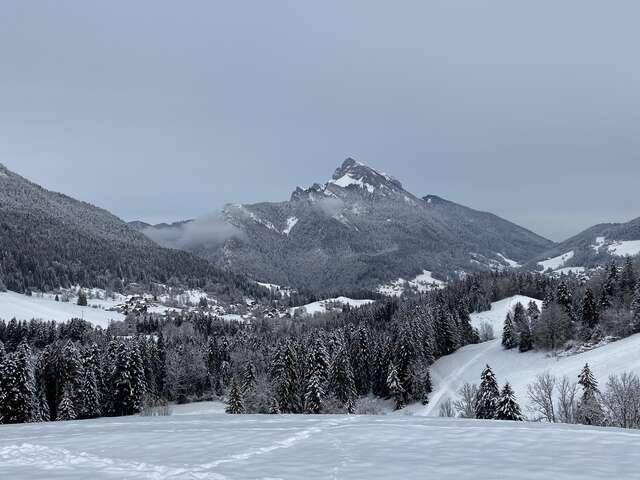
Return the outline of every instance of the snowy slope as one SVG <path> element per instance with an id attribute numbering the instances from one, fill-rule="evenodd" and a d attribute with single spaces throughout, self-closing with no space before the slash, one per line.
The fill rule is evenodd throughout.
<path id="1" fill-rule="evenodd" d="M 330 311 L 333 304 L 338 305 L 348 305 L 357 308 L 374 302 L 374 300 L 362 300 L 347 298 L 349 297 L 339 296 L 341 297 L 332 298 L 315 302 L 298 307 L 294 307 L 289 310 L 290 315 L 298 314 L 307 315 L 313 315 Z"/>
<path id="2" fill-rule="evenodd" d="M 20 320 L 40 319 L 61 322 L 74 318 L 81 318 L 97 326 L 107 327 L 112 320 L 124 320 L 124 315 L 98 308 L 82 307 L 70 302 L 57 302 L 49 297 L 28 296 L 12 292 L 0 292 L 0 318 L 8 321 L 13 318 Z M 96 300 L 89 303 L 99 302 Z"/>
<path id="3" fill-rule="evenodd" d="M 629 241 L 617 241 L 608 247 L 609 252 L 617 256 L 634 256 L 640 254 L 640 240 L 633 240 Z"/>
<path id="4" fill-rule="evenodd" d="M 438 360 L 432 367 L 432 376 L 434 383 L 434 388 L 429 405 L 425 407 L 415 405 L 408 407 L 408 411 L 420 415 L 437 415 L 440 403 L 448 398 L 455 399 L 457 390 L 466 382 L 479 383 L 482 369 L 489 363 L 501 385 L 508 381 L 512 384 L 518 400 L 526 414 L 526 406 L 529 402 L 527 396 L 527 385 L 533 381 L 536 375 L 547 371 L 558 377 L 566 375 L 575 381 L 585 363 L 589 364 L 600 383 L 604 384 L 610 374 L 619 374 L 626 371 L 633 371 L 640 374 L 640 334 L 615 342 L 587 352 L 570 356 L 554 357 L 544 352 L 534 352 L 520 353 L 516 349 L 507 351 L 502 348 L 500 338 L 505 315 L 518 300 L 526 306 L 529 297 L 512 297 L 495 303 L 491 311 L 472 315 L 472 320 L 474 327 L 483 321 L 487 321 L 493 325 L 496 336 L 495 340 L 475 345 L 470 345 Z"/>
<path id="5" fill-rule="evenodd" d="M 316 480 L 333 479 L 402 480 L 427 479 L 493 480 L 499 478 L 572 480 L 637 478 L 637 469 L 640 462 L 640 431 L 544 424 L 389 416 L 277 415 L 271 416 L 209 414 L 166 417 L 133 417 L 9 426 L 0 426 L 0 478 L 15 480 L 80 480 L 151 479 L 194 480 L 255 479 Z"/>
<path id="6" fill-rule="evenodd" d="M 574 257 L 575 253 L 573 250 L 564 254 L 542 261 L 538 262 L 538 265 L 542 266 L 544 271 L 551 270 L 555 270 L 560 268 L 564 266 L 566 262 L 570 260 Z"/>
<path id="7" fill-rule="evenodd" d="M 400 296 L 407 291 L 410 290 L 416 291 L 422 293 L 435 289 L 443 288 L 446 284 L 444 281 L 434 278 L 432 272 L 423 269 L 423 272 L 415 277 L 411 280 L 407 280 L 400 278 L 383 285 L 380 285 L 377 289 L 378 293 L 389 296 Z"/>

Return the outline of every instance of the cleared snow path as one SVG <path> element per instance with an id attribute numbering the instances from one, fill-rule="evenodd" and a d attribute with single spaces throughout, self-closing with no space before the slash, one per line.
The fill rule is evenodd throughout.
<path id="1" fill-rule="evenodd" d="M 150 418 L 135 417 L 13 426 L 0 426 L 0 478 L 37 480 L 168 479 L 176 480 L 211 479 L 369 479 L 492 479 L 501 478 L 569 480 L 635 478 L 640 460 L 640 432 L 576 426 L 446 419 L 403 416 L 263 416 L 208 414 Z"/>

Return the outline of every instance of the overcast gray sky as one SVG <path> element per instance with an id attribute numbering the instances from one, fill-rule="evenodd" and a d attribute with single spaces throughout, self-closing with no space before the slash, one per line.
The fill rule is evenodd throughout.
<path id="1" fill-rule="evenodd" d="M 601 221 L 624 221 L 640 215 L 640 27 L 640 2 L 575 0 L 529 1 L 269 1 L 41 1 L 5 0 L 0 3 L 0 162 L 44 186 L 102 206 L 128 220 L 166 221 L 198 216 L 218 209 L 224 203 L 286 200 L 295 186 L 326 181 L 347 155 L 392 174 L 416 195 L 435 194 L 480 209 L 491 211 L 558 241 Z"/>

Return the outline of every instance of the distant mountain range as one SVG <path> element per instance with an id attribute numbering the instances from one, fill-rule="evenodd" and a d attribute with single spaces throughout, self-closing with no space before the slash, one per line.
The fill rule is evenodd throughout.
<path id="1" fill-rule="evenodd" d="M 187 250 L 231 271 L 246 273 L 257 280 L 316 289 L 355 287 L 374 288 L 401 278 L 410 279 L 430 271 L 434 279 L 447 280 L 466 272 L 517 267 L 553 248 L 553 242 L 493 214 L 478 211 L 432 195 L 421 198 L 405 190 L 399 180 L 348 158 L 335 172 L 328 182 L 304 189 L 296 188 L 289 201 L 246 205 L 228 204 L 220 214 L 197 220 L 152 226 L 138 222 L 130 224 L 161 245 Z"/>
<path id="2" fill-rule="evenodd" d="M 152 282 L 179 284 L 202 287 L 206 285 L 224 292 L 243 292 L 245 288 L 260 288 L 244 278 L 215 267 L 204 260 L 186 252 L 161 247 L 121 220 L 107 211 L 61 194 L 49 191 L 10 171 L 0 163 L 0 285 L 17 292 L 23 292 L 33 289 L 44 290 L 75 285 L 119 289 L 125 284 L 135 282 L 148 284 Z"/>
<path id="3" fill-rule="evenodd" d="M 259 288 L 255 281 L 323 291 L 364 287 L 394 293 L 403 285 L 428 287 L 470 272 L 522 267 L 537 271 L 577 272 L 629 255 L 640 255 L 640 218 L 621 224 L 600 224 L 558 244 L 490 213 L 480 212 L 430 194 L 421 198 L 405 190 L 397 179 L 348 158 L 326 183 L 295 189 L 288 201 L 247 205 L 231 204 L 208 217 L 157 225 L 137 221 L 127 224 L 105 210 L 40 187 L 0 165 L 0 285 L 18 291 L 76 285 L 116 288 L 124 283 L 176 283 L 214 288 L 240 297 Z"/>

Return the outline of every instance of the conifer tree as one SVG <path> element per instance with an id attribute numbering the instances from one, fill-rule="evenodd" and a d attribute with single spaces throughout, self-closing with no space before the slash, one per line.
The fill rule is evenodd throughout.
<path id="1" fill-rule="evenodd" d="M 632 318 L 632 333 L 640 333 L 640 281 L 638 281 L 634 293 L 634 295 L 631 306 Z"/>
<path id="2" fill-rule="evenodd" d="M 87 306 L 88 304 L 88 302 L 87 297 L 84 291 L 80 291 L 78 295 L 77 305 L 80 306 Z"/>
<path id="3" fill-rule="evenodd" d="M 286 340 L 278 346 L 272 358 L 272 362 L 270 370 L 279 409 L 282 413 L 295 413 L 299 412 L 299 405 L 297 388 L 299 379 L 297 367 L 297 355 L 290 340 Z"/>
<path id="4" fill-rule="evenodd" d="M 621 293 L 625 296 L 629 296 L 633 295 L 636 282 L 636 278 L 633 266 L 633 262 L 631 257 L 627 256 L 623 267 L 620 273 L 619 284 L 619 288 Z"/>
<path id="5" fill-rule="evenodd" d="M 245 412 L 244 408 L 242 391 L 237 382 L 233 381 L 232 385 L 229 398 L 229 402 L 226 408 L 226 413 L 233 414 L 241 414 Z"/>
<path id="6" fill-rule="evenodd" d="M 20 377 L 16 360 L 12 354 L 6 354 L 0 362 L 0 423 L 8 424 L 9 423 L 20 423 L 25 421 L 25 417 L 24 404 L 21 393 Z"/>
<path id="7" fill-rule="evenodd" d="M 58 407 L 58 411 L 57 420 L 61 421 L 65 421 L 74 420 L 77 418 L 75 407 L 72 398 L 74 397 L 73 393 L 66 389 L 65 390 L 60 404 Z"/>
<path id="8" fill-rule="evenodd" d="M 256 380 L 255 369 L 251 362 L 247 362 L 244 368 L 242 378 L 242 389 L 245 394 L 252 389 L 255 385 Z"/>
<path id="9" fill-rule="evenodd" d="M 500 397 L 500 393 L 497 382 L 491 369 L 488 364 L 483 371 L 481 377 L 481 382 L 478 393 L 478 399 L 476 403 L 476 418 L 481 419 L 491 419 L 495 418 Z"/>
<path id="10" fill-rule="evenodd" d="M 305 413 L 318 414 L 322 411 L 322 399 L 324 395 L 322 380 L 318 372 L 314 371 L 307 384 L 305 395 Z"/>
<path id="11" fill-rule="evenodd" d="M 517 345 L 515 337 L 514 327 L 512 317 L 509 311 L 505 319 L 502 336 L 502 346 L 506 349 L 512 349 Z"/>
<path id="12" fill-rule="evenodd" d="M 586 363 L 580 374 L 578 384 L 583 388 L 583 393 L 578 405 L 577 412 L 577 416 L 578 422 L 587 425 L 599 425 L 602 423 L 603 415 L 602 407 L 598 397 L 599 395 L 598 384 L 589 367 Z"/>
<path id="13" fill-rule="evenodd" d="M 393 397 L 395 401 L 395 409 L 398 410 L 405 406 L 404 396 L 405 392 L 401 384 L 396 367 L 393 363 L 390 363 L 388 371 L 387 382 L 387 386 L 389 391 Z"/>
<path id="14" fill-rule="evenodd" d="M 79 406 L 78 418 L 88 419 L 97 417 L 101 415 L 100 400 L 100 396 L 95 374 L 92 369 L 86 367 L 83 381 L 80 388 L 80 391 L 78 396 L 80 405 Z"/>
<path id="15" fill-rule="evenodd" d="M 274 397 L 271 402 L 269 409 L 269 413 L 272 414 L 279 414 L 281 413 L 279 405 L 277 399 Z"/>
<path id="16" fill-rule="evenodd" d="M 349 413 L 354 413 L 357 394 L 353 371 L 350 359 L 344 345 L 343 341 L 340 341 L 333 360 L 331 373 L 332 388 L 333 392 L 338 400 L 342 403 Z"/>
<path id="17" fill-rule="evenodd" d="M 593 329 L 597 325 L 598 319 L 598 312 L 595 300 L 594 295 L 591 289 L 587 287 L 583 298 L 581 310 L 582 322 L 583 326 L 589 329 Z"/>
<path id="18" fill-rule="evenodd" d="M 530 301 L 527 308 L 527 314 L 529 318 L 530 323 L 535 323 L 538 319 L 540 315 L 540 310 L 536 302 L 532 301 Z"/>
<path id="19" fill-rule="evenodd" d="M 503 388 L 498 403 L 495 419 L 500 420 L 523 421 L 523 417 L 519 406 L 515 399 L 515 395 L 508 381 Z"/>
<path id="20" fill-rule="evenodd" d="M 529 325 L 525 325 L 520 332 L 519 339 L 519 352 L 527 352 L 533 348 L 533 337 L 532 332 Z"/>
<path id="21" fill-rule="evenodd" d="M 40 397 L 40 405 L 39 409 L 40 415 L 40 421 L 44 422 L 48 422 L 51 418 L 49 405 L 45 395 L 43 392 Z"/>
<path id="22" fill-rule="evenodd" d="M 562 307 L 569 317 L 569 318 L 573 319 L 572 296 L 567 284 L 565 280 L 562 280 L 559 284 L 556 291 L 556 303 Z"/>

